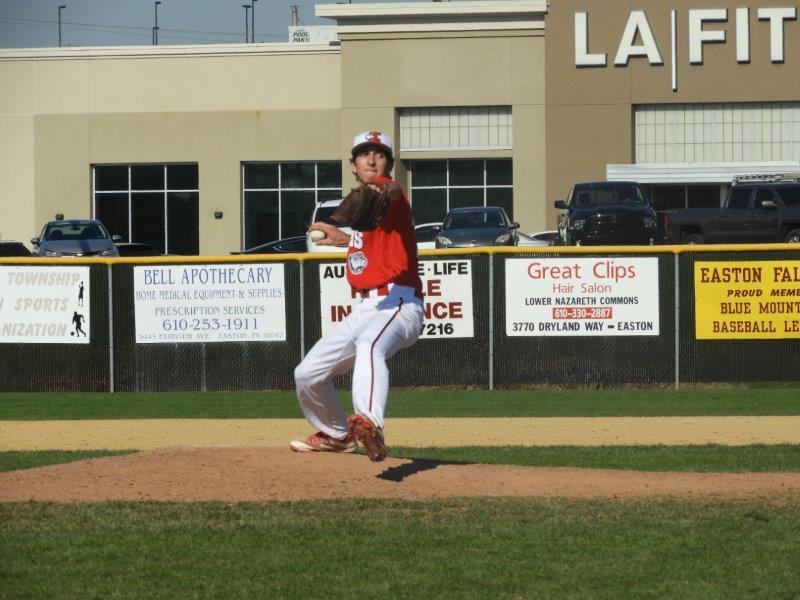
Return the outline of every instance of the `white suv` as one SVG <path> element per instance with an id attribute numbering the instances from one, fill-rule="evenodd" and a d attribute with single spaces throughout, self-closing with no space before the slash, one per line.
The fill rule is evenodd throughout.
<path id="1" fill-rule="evenodd" d="M 341 197 L 340 199 L 322 201 L 317 203 L 311 217 L 309 225 L 315 222 L 320 221 L 334 225 L 337 224 L 330 219 L 332 214 L 342 201 Z M 323 245 L 317 245 L 310 237 L 306 236 L 306 244 L 308 252 L 342 252 L 346 251 L 346 247 Z M 341 231 L 349 236 L 353 233 L 349 227 L 338 227 Z"/>

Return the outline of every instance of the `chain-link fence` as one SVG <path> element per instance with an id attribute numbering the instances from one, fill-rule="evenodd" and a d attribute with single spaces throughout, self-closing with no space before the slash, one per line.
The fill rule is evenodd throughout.
<path id="1" fill-rule="evenodd" d="M 27 329 L 34 329 L 28 335 L 33 341 L 29 343 L 0 343 L 0 392 L 45 391 L 73 391 L 77 392 L 106 391 L 110 389 L 110 359 L 108 296 L 109 274 L 111 270 L 106 264 L 94 264 L 90 266 L 89 288 L 96 291 L 90 296 L 91 326 L 89 330 L 89 343 L 37 343 L 35 330 L 39 324 L 35 313 L 52 310 L 52 304 L 46 303 L 33 305 L 31 310 L 25 310 L 25 300 L 34 294 L 11 295 L 15 286 L 9 273 L 16 269 L 29 271 L 28 267 L 38 267 L 42 265 L 41 261 L 31 259 L 31 261 L 14 260 L 0 279 L 0 307 L 5 317 L 0 325 L 0 342 L 16 335 L 19 329 L 24 336 Z M 45 291 L 43 300 L 55 300 Z M 41 287 L 37 281 L 32 288 Z M 7 263 L 0 261 L 0 267 Z"/>
<path id="2" fill-rule="evenodd" d="M 681 254 L 678 269 L 680 284 L 679 296 L 680 314 L 678 357 L 681 382 L 732 382 L 797 381 L 800 377 L 800 371 L 797 367 L 800 356 L 800 332 L 789 332 L 792 337 L 765 339 L 696 339 L 695 288 L 695 263 L 703 261 L 723 261 L 731 266 L 752 264 L 761 261 L 796 261 L 800 258 L 800 251 L 777 251 L 749 250 L 732 253 L 702 250 Z M 788 272 L 789 278 L 796 278 L 794 282 L 787 281 L 783 289 L 791 293 L 786 296 L 772 296 L 766 292 L 757 303 L 776 301 L 788 312 L 784 313 L 787 323 L 800 323 L 800 274 L 792 266 Z M 729 301 L 731 311 L 746 310 L 738 297 L 732 296 Z M 749 322 L 760 322 L 757 314 L 748 313 L 741 315 Z M 776 322 L 768 312 L 764 317 L 767 324 Z"/>
<path id="3" fill-rule="evenodd" d="M 770 338 L 697 339 L 696 322 L 695 262 L 750 265 L 762 261 L 792 265 L 799 281 L 783 286 L 800 301 L 799 250 L 766 248 L 693 249 L 664 247 L 627 252 L 617 248 L 607 253 L 596 247 L 582 250 L 552 248 L 502 253 L 478 249 L 470 253 L 438 253 L 421 257 L 424 263 L 468 262 L 468 283 L 450 293 L 469 297 L 470 336 L 447 336 L 453 329 L 426 298 L 427 323 L 440 321 L 437 335 L 426 336 L 388 361 L 393 387 L 473 386 L 489 388 L 528 385 L 579 386 L 660 385 L 701 382 L 797 381 L 800 373 L 794 366 L 800 356 L 800 331 Z M 143 258 L 138 264 L 127 261 L 85 261 L 90 271 L 90 343 L 7 342 L 10 327 L 0 321 L 0 391 L 163 391 L 292 389 L 294 368 L 320 337 L 332 308 L 324 293 L 324 269 L 342 266 L 341 256 L 292 255 L 284 259 L 283 302 L 285 310 L 285 339 L 270 341 L 172 341 L 168 343 L 137 343 L 135 266 L 155 263 Z M 603 332 L 572 335 L 508 334 L 507 298 L 516 293 L 508 261 L 521 259 L 539 264 L 566 257 L 591 264 L 591 260 L 623 262 L 632 256 L 653 259 L 654 271 L 652 289 L 641 289 L 641 311 L 648 302 L 657 304 L 657 334 L 609 335 Z M 266 258 L 229 259 L 197 257 L 157 263 L 163 267 L 197 264 L 263 263 Z M 780 307 L 785 327 L 800 328 L 800 303 L 789 298 Z M 15 260 L 0 262 L 6 271 L 50 264 L 44 260 Z M 349 374 L 335 380 L 341 388 L 350 386 Z M 12 307 L 3 305 L 0 293 L 0 315 L 11 315 Z M 50 265 L 54 270 L 64 265 L 64 261 Z"/>
<path id="4" fill-rule="evenodd" d="M 659 303 L 660 331 L 658 336 L 613 336 L 603 335 L 581 336 L 539 336 L 511 337 L 506 335 L 506 316 L 504 306 L 507 279 L 505 269 L 509 255 L 495 255 L 494 323 L 495 385 L 508 386 L 529 384 L 567 386 L 579 386 L 631 384 L 666 384 L 674 381 L 674 289 L 675 283 L 673 254 L 637 254 L 637 256 L 656 257 L 658 264 L 658 294 L 652 298 Z M 580 254 L 581 258 L 595 258 L 612 259 L 625 255 L 592 253 Z M 526 254 L 520 256 L 532 259 L 545 259 L 554 257 L 551 253 Z"/>

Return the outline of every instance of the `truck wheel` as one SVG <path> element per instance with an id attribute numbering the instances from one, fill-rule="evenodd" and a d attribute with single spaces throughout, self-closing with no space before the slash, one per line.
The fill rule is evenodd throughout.
<path id="1" fill-rule="evenodd" d="M 683 234 L 682 239 L 682 243 L 692 245 L 699 244 L 703 244 L 704 242 L 702 235 L 694 233 L 695 234 Z"/>
<path id="2" fill-rule="evenodd" d="M 789 243 L 800 243 L 800 229 L 795 229 L 790 231 L 789 231 L 784 242 Z"/>

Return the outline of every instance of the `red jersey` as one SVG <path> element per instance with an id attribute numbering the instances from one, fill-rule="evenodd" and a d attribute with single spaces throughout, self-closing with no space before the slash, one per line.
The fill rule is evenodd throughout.
<path id="1" fill-rule="evenodd" d="M 348 248 L 346 266 L 348 281 L 352 287 L 362 289 L 378 288 L 391 283 L 412 287 L 421 295 L 422 286 L 418 271 L 418 264 L 416 240 L 410 203 L 401 188 L 400 195 L 390 200 L 386 214 L 374 230 L 361 232 L 354 231 Z M 374 182 L 391 182 L 388 177 L 377 177 Z"/>

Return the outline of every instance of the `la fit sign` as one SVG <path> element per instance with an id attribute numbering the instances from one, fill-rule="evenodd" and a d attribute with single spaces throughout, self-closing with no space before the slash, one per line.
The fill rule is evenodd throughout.
<path id="1" fill-rule="evenodd" d="M 663 65 L 665 60 L 645 11 L 631 11 L 614 58 L 614 66 L 626 66 L 632 58 L 646 58 L 651 65 Z M 703 50 L 706 43 L 727 43 L 728 28 L 705 29 L 707 23 L 729 23 L 728 8 L 717 9 L 692 9 L 688 11 L 688 38 L 690 63 L 694 65 L 703 64 Z M 756 12 L 758 22 L 770 30 L 770 56 L 773 63 L 784 63 L 784 38 L 785 22 L 797 20 L 797 7 L 758 8 Z M 590 18 L 587 12 L 576 12 L 574 16 L 575 46 L 575 66 L 580 67 L 607 67 L 608 57 L 605 52 L 594 52 L 589 47 Z M 750 35 L 751 29 L 750 8 L 735 8 L 734 25 L 737 63 L 750 63 Z M 672 88 L 677 91 L 677 10 L 670 10 L 670 22 L 671 28 L 670 49 L 672 72 Z"/>

